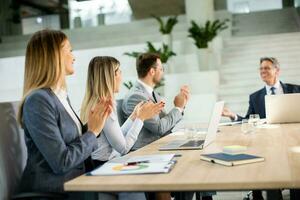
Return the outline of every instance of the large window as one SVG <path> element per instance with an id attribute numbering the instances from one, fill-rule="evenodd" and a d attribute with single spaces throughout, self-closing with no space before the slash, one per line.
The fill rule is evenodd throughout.
<path id="1" fill-rule="evenodd" d="M 69 0 L 70 18 L 70 28 L 83 27 L 89 27 L 96 26 L 104 24 L 109 24 L 126 23 L 131 21 L 132 12 L 127 0 L 97 0 L 83 1 Z"/>

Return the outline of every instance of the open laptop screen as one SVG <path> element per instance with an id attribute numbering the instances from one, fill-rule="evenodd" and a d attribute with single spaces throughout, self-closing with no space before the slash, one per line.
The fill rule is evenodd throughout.
<path id="1" fill-rule="evenodd" d="M 300 95 L 299 93 L 295 93 L 293 94 L 271 95 L 266 95 L 265 98 L 266 118 L 268 123 L 272 124 L 273 123 L 295 123 L 300 122 Z"/>

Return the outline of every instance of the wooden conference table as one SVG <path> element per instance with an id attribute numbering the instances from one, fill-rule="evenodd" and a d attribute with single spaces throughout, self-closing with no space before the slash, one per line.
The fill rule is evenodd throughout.
<path id="1" fill-rule="evenodd" d="M 169 141 L 185 136 L 179 136 L 169 135 L 146 146 L 137 151 L 130 153 L 129 155 L 163 154 L 173 152 L 181 154 L 173 170 L 168 174 L 134 175 L 110 176 L 89 176 L 83 175 L 65 183 L 64 187 L 66 191 L 92 191 L 96 192 L 115 191 L 178 191 L 239 190 L 262 189 L 295 188 L 300 188 L 300 123 L 296 124 L 282 124 L 275 128 L 270 128 L 258 129 L 255 133 L 247 135 L 242 133 L 240 125 L 228 126 L 221 126 L 216 141 L 203 150 L 167 151 L 158 151 L 158 148 Z M 231 167 L 210 163 L 199 159 L 201 153 L 209 153 L 220 152 L 225 145 L 243 145 L 248 147 L 246 153 L 253 154 L 264 157 L 266 161 L 257 163 L 243 165 Z"/>

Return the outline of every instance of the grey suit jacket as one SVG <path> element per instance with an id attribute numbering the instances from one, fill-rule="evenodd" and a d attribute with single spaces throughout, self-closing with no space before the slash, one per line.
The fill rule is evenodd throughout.
<path id="1" fill-rule="evenodd" d="M 85 172 L 84 160 L 88 158 L 93 151 L 97 149 L 97 141 L 95 135 L 90 132 L 86 132 L 80 137 L 76 124 L 67 112 L 54 93 L 49 89 L 40 89 L 33 92 L 26 98 L 23 109 L 23 118 L 26 146 L 27 146 L 28 156 L 26 166 L 21 179 L 20 191 L 25 192 L 29 192 L 33 191 L 38 192 L 59 192 L 63 191 L 63 183 Z"/>
<path id="2" fill-rule="evenodd" d="M 144 146 L 170 133 L 170 131 L 182 118 L 182 113 L 178 109 L 174 108 L 168 113 L 164 112 L 164 111 L 157 115 L 151 119 L 144 121 L 144 125 L 139 135 L 137 140 L 132 149 L 135 150 Z M 148 94 L 145 88 L 140 83 L 136 82 L 129 92 L 125 97 L 123 101 L 122 108 L 123 114 L 125 118 L 128 118 L 133 111 L 135 107 L 139 102 L 151 100 L 154 101 L 152 94 Z M 161 100 L 161 97 L 156 93 L 157 102 Z"/>

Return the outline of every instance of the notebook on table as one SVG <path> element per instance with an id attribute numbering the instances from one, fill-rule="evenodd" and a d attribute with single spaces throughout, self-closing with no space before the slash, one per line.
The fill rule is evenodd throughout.
<path id="1" fill-rule="evenodd" d="M 264 159 L 265 158 L 254 155 L 246 154 L 233 154 L 220 153 L 216 153 L 212 154 L 202 154 L 200 157 L 201 160 L 209 161 L 210 162 L 219 164 L 227 166 L 232 166 L 246 164 L 265 161 L 264 160 Z"/>

